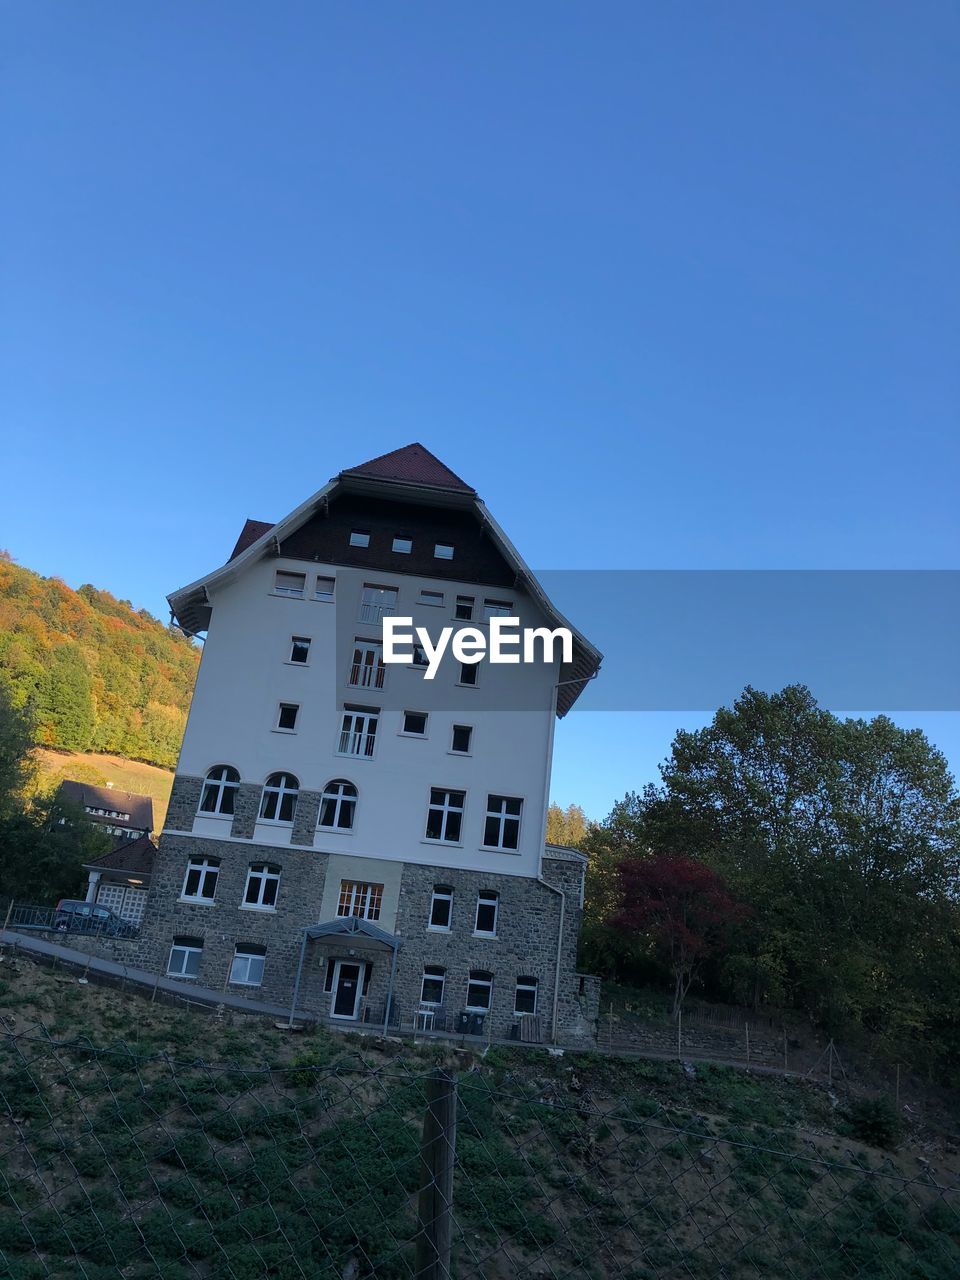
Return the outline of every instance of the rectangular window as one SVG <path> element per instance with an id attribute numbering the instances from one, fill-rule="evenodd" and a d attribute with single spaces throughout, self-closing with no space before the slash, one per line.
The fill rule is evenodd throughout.
<path id="1" fill-rule="evenodd" d="M 264 952 L 258 949 L 237 947 L 231 968 L 230 979 L 230 984 L 258 986 L 262 983 L 264 968 Z"/>
<path id="2" fill-rule="evenodd" d="M 420 604 L 438 607 L 442 607 L 444 603 L 444 593 L 440 591 L 421 589 L 418 601 Z"/>
<path id="3" fill-rule="evenodd" d="M 373 688 L 379 689 L 383 687 L 385 670 L 382 654 L 382 644 L 363 640 L 358 638 L 355 642 L 348 679 L 348 684 L 354 687 Z"/>
<path id="4" fill-rule="evenodd" d="M 337 913 L 338 917 L 347 917 L 356 916 L 366 920 L 377 921 L 380 917 L 384 885 L 343 880 L 341 884 Z"/>
<path id="5" fill-rule="evenodd" d="M 456 619 L 470 621 L 473 617 L 475 598 L 464 595 L 458 595 L 456 598 L 455 615 Z"/>
<path id="6" fill-rule="evenodd" d="M 453 724 L 452 734 L 451 751 L 458 754 L 469 754 L 471 749 L 472 733 L 472 726 Z"/>
<path id="7" fill-rule="evenodd" d="M 281 874 L 280 867 L 266 864 L 254 864 L 249 868 L 243 901 L 245 906 L 268 910 L 275 910 Z"/>
<path id="8" fill-rule="evenodd" d="M 424 965 L 420 1000 L 423 1005 L 440 1006 L 443 1001 L 445 978 L 445 971 L 443 967 L 432 965 Z"/>
<path id="9" fill-rule="evenodd" d="M 488 798 L 483 844 L 490 848 L 509 850 L 517 850 L 519 842 L 519 830 L 523 799 L 490 794 Z"/>
<path id="10" fill-rule="evenodd" d="M 520 976 L 517 980 L 515 998 L 515 1011 L 516 1015 L 527 1014 L 535 1015 L 537 1007 L 538 979 L 533 976 Z"/>
<path id="11" fill-rule="evenodd" d="M 429 662 L 424 647 L 419 644 L 412 645 L 413 661 L 412 665 L 418 667 L 429 667 Z"/>
<path id="12" fill-rule="evenodd" d="M 373 757 L 377 728 L 379 720 L 379 709 L 346 707 L 343 715 L 337 750 L 339 754 L 363 757 Z"/>
<path id="13" fill-rule="evenodd" d="M 478 895 L 475 922 L 475 933 L 486 936 L 496 936 L 497 930 L 499 899 L 499 894 L 494 891 L 480 891 Z"/>
<path id="14" fill-rule="evenodd" d="M 317 576 L 314 595 L 315 600 L 323 602 L 333 602 L 335 593 L 335 578 L 324 576 Z"/>
<path id="15" fill-rule="evenodd" d="M 459 684 L 472 687 L 476 686 L 478 682 L 479 667 L 479 663 L 465 663 L 461 663 L 460 671 Z"/>
<path id="16" fill-rule="evenodd" d="M 410 554 L 412 551 L 412 539 L 407 537 L 398 537 L 393 538 L 392 549 L 394 553 L 405 554 Z"/>
<path id="17" fill-rule="evenodd" d="M 449 544 L 435 543 L 434 554 L 435 558 L 445 560 L 452 560 L 454 553 L 454 547 Z"/>
<path id="18" fill-rule="evenodd" d="M 182 898 L 195 901 L 212 902 L 215 896 L 219 872 L 219 862 L 214 859 L 192 859 L 188 862 L 181 893 Z"/>
<path id="19" fill-rule="evenodd" d="M 355 547 L 365 548 L 369 546 L 370 538 L 370 531 L 354 530 L 350 533 L 349 545 Z"/>
<path id="20" fill-rule="evenodd" d="M 428 718 L 426 713 L 409 711 L 405 711 L 403 717 L 403 733 L 413 736 L 424 736 L 426 732 L 427 722 Z"/>
<path id="21" fill-rule="evenodd" d="M 296 726 L 299 709 L 299 704 L 280 703 L 277 724 L 277 728 L 284 731 L 293 732 Z"/>
<path id="22" fill-rule="evenodd" d="M 379 623 L 384 616 L 393 616 L 396 612 L 398 597 L 398 588 L 380 586 L 373 584 L 363 584 L 360 609 L 360 622 Z"/>
<path id="23" fill-rule="evenodd" d="M 483 971 L 470 971 L 467 991 L 466 1006 L 467 1010 L 478 1012 L 486 1012 L 490 1009 L 492 996 L 493 977 L 491 973 Z"/>
<path id="24" fill-rule="evenodd" d="M 465 797 L 465 792 L 433 788 L 430 792 L 430 802 L 425 835 L 425 839 L 454 843 L 460 840 Z"/>
<path id="25" fill-rule="evenodd" d="M 483 610 L 484 619 L 488 620 L 492 617 L 497 616 L 508 616 L 512 613 L 513 603 L 509 601 L 489 599 L 484 599 Z"/>
<path id="26" fill-rule="evenodd" d="M 291 642 L 291 648 L 289 662 L 299 664 L 307 664 L 309 657 L 309 653 L 311 641 L 309 637 L 293 636 Z"/>
<path id="27" fill-rule="evenodd" d="M 428 929 L 441 931 L 449 931 L 452 923 L 453 890 L 450 886 L 439 885 L 434 887 L 431 903 Z"/>
<path id="28" fill-rule="evenodd" d="M 203 945 L 202 940 L 197 939 L 175 938 L 169 955 L 167 971 L 168 975 L 176 977 L 196 977 L 198 974 Z"/>
<path id="29" fill-rule="evenodd" d="M 277 570 L 275 577 L 275 593 L 296 598 L 304 598 L 306 574 Z"/>

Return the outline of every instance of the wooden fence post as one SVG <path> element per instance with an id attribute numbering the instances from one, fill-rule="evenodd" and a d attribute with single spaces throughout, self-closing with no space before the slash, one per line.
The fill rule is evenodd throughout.
<path id="1" fill-rule="evenodd" d="M 418 1208 L 419 1226 L 417 1241 L 415 1274 L 416 1280 L 450 1280 L 451 1272 L 453 1179 L 456 1143 L 456 1083 L 454 1077 L 438 1066 L 427 1079 L 427 1108 L 424 1118 L 420 1155 L 421 1185 Z"/>
<path id="2" fill-rule="evenodd" d="M 748 1068 L 750 1064 L 750 1047 L 749 1028 L 749 1024 L 745 1022 L 745 1034 L 746 1056 L 746 1064 Z"/>

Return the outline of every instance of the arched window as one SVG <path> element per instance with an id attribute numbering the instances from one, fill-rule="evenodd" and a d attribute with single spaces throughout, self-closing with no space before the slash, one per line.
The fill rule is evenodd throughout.
<path id="1" fill-rule="evenodd" d="M 358 794 L 356 787 L 345 779 L 336 779 L 327 783 L 322 791 L 318 822 L 320 828 L 335 830 L 349 830 L 353 827 Z"/>
<path id="2" fill-rule="evenodd" d="M 210 769 L 206 776 L 198 810 L 199 814 L 212 814 L 233 815 L 235 810 L 235 801 L 240 779 L 237 769 L 224 765 L 217 765 Z"/>
<path id="3" fill-rule="evenodd" d="M 269 776 L 263 789 L 260 816 L 263 821 L 293 823 L 299 790 L 299 781 L 294 775 L 281 772 Z"/>

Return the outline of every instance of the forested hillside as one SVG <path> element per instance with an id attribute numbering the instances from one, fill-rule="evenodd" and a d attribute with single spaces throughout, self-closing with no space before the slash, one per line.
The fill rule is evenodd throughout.
<path id="1" fill-rule="evenodd" d="M 0 551 L 0 679 L 9 687 L 15 706 L 31 705 L 37 725 L 39 744 L 77 751 L 107 752 L 167 767 L 175 765 L 199 657 L 199 648 L 143 610 L 85 583 L 76 592 L 57 578 L 45 578 L 15 563 L 8 554 Z"/>

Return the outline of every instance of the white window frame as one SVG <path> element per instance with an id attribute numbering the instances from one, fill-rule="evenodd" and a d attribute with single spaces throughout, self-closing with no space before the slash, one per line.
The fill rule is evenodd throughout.
<path id="1" fill-rule="evenodd" d="M 292 635 L 290 642 L 290 650 L 287 664 L 300 667 L 309 665 L 310 661 L 310 652 L 313 638 L 299 635 Z M 301 659 L 296 658 L 293 654 L 299 649 L 303 650 L 305 656 Z"/>
<path id="2" fill-rule="evenodd" d="M 358 789 L 349 779 L 338 778 L 327 781 L 321 794 L 318 816 L 318 830 L 333 832 L 340 834 L 352 830 L 356 819 L 356 812 L 358 801 Z M 334 822 L 327 824 L 322 822 L 324 807 L 332 802 Z M 339 824 L 339 819 L 345 810 L 349 812 L 350 822 L 346 825 Z M 351 788 L 352 794 L 346 793 L 345 788 Z"/>
<path id="3" fill-rule="evenodd" d="M 254 863 L 249 865 L 241 903 L 241 909 L 276 912 L 281 878 L 281 869 L 274 864 L 266 863 Z M 274 885 L 273 903 L 263 902 L 268 884 Z M 255 881 L 259 881 L 255 901 L 249 901 L 248 896 L 251 886 Z"/>
<path id="4" fill-rule="evenodd" d="M 194 978 L 198 977 L 203 950 L 202 943 L 199 947 L 191 943 L 178 942 L 174 938 L 168 955 L 167 976 L 184 979 Z M 184 963 L 178 968 L 173 968 L 174 953 L 181 952 Z M 187 971 L 187 963 L 191 957 L 196 957 L 195 967 L 197 971 L 191 973 Z"/>
<path id="5" fill-rule="evenodd" d="M 246 950 L 237 945 L 233 958 L 229 980 L 230 985 L 262 986 L 265 961 L 265 955 L 259 952 Z M 255 976 L 251 977 L 251 970 Z"/>
<path id="6" fill-rule="evenodd" d="M 300 705 L 288 702 L 279 702 L 277 708 L 277 713 L 274 731 L 279 733 L 294 734 L 298 732 L 298 727 Z M 285 710 L 293 709 L 293 726 L 285 726 L 281 725 L 280 720 Z"/>
<path id="7" fill-rule="evenodd" d="M 515 1005 L 514 1010 L 515 1016 L 528 1016 L 535 1015 L 538 1007 L 539 991 L 539 979 L 533 975 L 521 975 L 517 978 L 515 990 Z M 518 1006 L 521 992 L 533 993 L 533 1008 L 529 1010 L 519 1008 Z"/>
<path id="8" fill-rule="evenodd" d="M 494 976 L 492 972 L 483 970 L 469 971 L 467 989 L 465 1000 L 465 1010 L 470 1012 L 489 1013 L 492 1008 L 492 999 L 494 983 Z M 487 1005 L 470 1004 L 470 987 L 478 987 L 485 988 L 487 993 Z"/>
<path id="9" fill-rule="evenodd" d="M 364 639 L 357 637 L 354 643 L 350 667 L 347 677 L 347 686 L 354 688 L 383 689 L 386 668 L 383 660 L 383 647 L 381 642 Z"/>
<path id="10" fill-rule="evenodd" d="M 379 708 L 367 708 L 352 706 L 345 706 L 341 718 L 341 726 L 338 734 L 336 754 L 356 759 L 371 759 L 375 751 L 380 714 Z"/>
<path id="11" fill-rule="evenodd" d="M 315 581 L 313 597 L 314 601 L 329 603 L 334 603 L 335 599 L 335 594 L 336 580 L 335 576 L 325 575 L 317 575 Z M 329 589 L 326 587 L 321 587 L 321 583 L 330 583 Z"/>
<path id="12" fill-rule="evenodd" d="M 456 620 L 463 621 L 472 621 L 474 615 L 476 604 L 476 597 L 458 594 L 455 599 L 454 610 L 454 616 Z M 466 608 L 466 612 L 461 614 L 461 608 Z"/>
<path id="13" fill-rule="evenodd" d="M 273 593 L 286 598 L 303 599 L 306 591 L 306 572 L 276 569 L 275 574 Z M 294 586 L 291 581 L 286 582 L 281 585 L 281 578 L 290 580 L 297 579 L 300 583 L 299 587 Z"/>
<path id="14" fill-rule="evenodd" d="M 519 851 L 523 813 L 523 797 L 488 794 L 484 820 L 483 842 L 482 848 L 500 852 L 515 853 Z M 494 819 L 498 824 L 498 843 L 489 843 L 486 838 L 486 828 L 488 819 Z M 508 845 L 503 842 L 507 823 L 516 823 L 516 845 Z M 505 807 L 508 802 L 518 802 L 520 806 L 519 814 L 508 814 Z M 494 800 L 502 802 L 499 808 L 493 808 Z"/>
<path id="15" fill-rule="evenodd" d="M 444 592 L 433 589 L 421 588 L 418 599 L 418 604 L 431 607 L 443 607 L 445 598 Z"/>
<path id="16" fill-rule="evenodd" d="M 411 709 L 404 709 L 402 716 L 400 736 L 406 736 L 423 739 L 429 736 L 427 732 L 429 724 L 429 713 Z M 422 716 L 424 721 L 424 726 L 422 731 L 411 730 L 406 727 L 406 720 L 408 716 Z"/>
<path id="17" fill-rule="evenodd" d="M 336 916 L 340 918 L 349 918 L 355 915 L 362 919 L 375 922 L 380 919 L 385 885 L 383 883 L 356 881 L 341 879 Z"/>
<path id="18" fill-rule="evenodd" d="M 436 543 L 434 547 L 434 558 L 449 561 L 454 558 L 455 550 L 455 546 L 450 544 L 440 543 Z"/>
<path id="19" fill-rule="evenodd" d="M 470 688 L 478 688 L 480 681 L 480 669 L 481 663 L 470 663 L 462 662 L 460 666 L 460 671 L 457 683 L 459 687 Z M 473 673 L 470 679 L 465 679 L 466 673 Z"/>
<path id="20" fill-rule="evenodd" d="M 440 786 L 429 789 L 427 820 L 424 829 L 424 842 L 433 844 L 462 845 L 466 800 L 466 791 L 462 788 L 450 788 Z M 439 812 L 441 816 L 440 824 L 441 836 L 435 837 L 429 835 L 431 812 Z M 450 838 L 446 835 L 449 819 L 454 816 L 459 817 L 459 832 L 456 838 Z M 444 798 L 440 801 L 433 801 L 434 792 L 441 793 Z M 451 797 L 458 794 L 462 798 L 459 804 L 452 802 Z"/>
<path id="21" fill-rule="evenodd" d="M 499 599 L 485 598 L 483 602 L 483 621 L 488 622 L 493 617 L 499 617 L 512 616 L 514 606 L 512 601 Z"/>
<path id="22" fill-rule="evenodd" d="M 278 771 L 268 776 L 262 790 L 260 806 L 257 821 L 280 826 L 292 826 L 295 820 L 299 796 L 300 784 L 296 776 L 286 771 Z M 279 815 L 282 811 L 285 799 L 289 796 L 293 796 L 291 816 L 287 818 L 265 816 L 268 794 L 276 797 L 274 808 L 275 815 Z M 272 778 L 280 778 L 280 783 L 271 783 Z M 295 786 L 287 785 L 288 780 L 292 780 Z"/>
<path id="23" fill-rule="evenodd" d="M 436 964 L 424 964 L 422 974 L 420 1004 L 434 1009 L 442 1007 L 445 991 L 446 971 L 444 967 Z M 427 982 L 439 983 L 439 999 L 428 999 L 425 994 Z"/>
<path id="24" fill-rule="evenodd" d="M 454 889 L 450 886 L 435 885 L 432 894 L 427 926 L 428 931 L 449 933 L 452 929 L 454 900 Z M 436 904 L 446 902 L 448 906 L 447 915 L 447 924 L 443 925 L 434 923 L 434 911 Z"/>
<path id="25" fill-rule="evenodd" d="M 185 872 L 181 889 L 180 900 L 185 902 L 209 904 L 215 901 L 220 871 L 220 860 L 203 857 L 205 858 L 189 858 Z M 194 894 L 187 894 L 187 883 L 192 872 L 198 872 L 198 892 Z M 212 892 L 208 894 L 200 892 L 205 886 L 210 875 L 214 878 Z"/>
<path id="26" fill-rule="evenodd" d="M 359 614 L 359 621 L 367 623 L 381 623 L 384 616 L 392 616 L 396 615 L 399 599 L 399 587 L 367 582 L 362 584 Z"/>
<path id="27" fill-rule="evenodd" d="M 349 543 L 350 547 L 368 548 L 370 543 L 370 530 L 353 529 L 349 536 Z"/>
<path id="28" fill-rule="evenodd" d="M 475 911 L 474 936 L 481 937 L 494 938 L 498 936 L 500 897 L 498 891 L 482 890 L 478 892 Z M 481 908 L 492 908 L 493 912 L 493 927 L 489 930 L 479 928 L 479 921 Z"/>
<path id="29" fill-rule="evenodd" d="M 413 549 L 413 538 L 398 535 L 393 537 L 392 544 L 392 551 L 397 554 L 411 554 Z"/>
<path id="30" fill-rule="evenodd" d="M 473 744 L 475 727 L 471 725 L 466 725 L 458 723 L 454 723 L 451 727 L 451 736 L 450 741 L 449 754 L 461 756 L 469 756 L 473 754 Z M 463 729 L 467 731 L 468 735 L 468 747 L 464 750 L 458 749 L 454 744 L 457 729 Z"/>
<path id="31" fill-rule="evenodd" d="M 236 799 L 240 784 L 240 773 L 234 767 L 222 764 L 213 766 L 205 776 L 197 811 L 198 816 L 233 818 Z M 216 793 L 215 807 L 211 809 L 203 809 L 203 803 L 209 791 Z M 227 793 L 231 794 L 232 801 L 231 808 L 226 810 L 222 807 Z M 214 777 L 214 773 L 220 773 L 219 777 Z M 236 775 L 235 778 L 227 775 Z"/>

